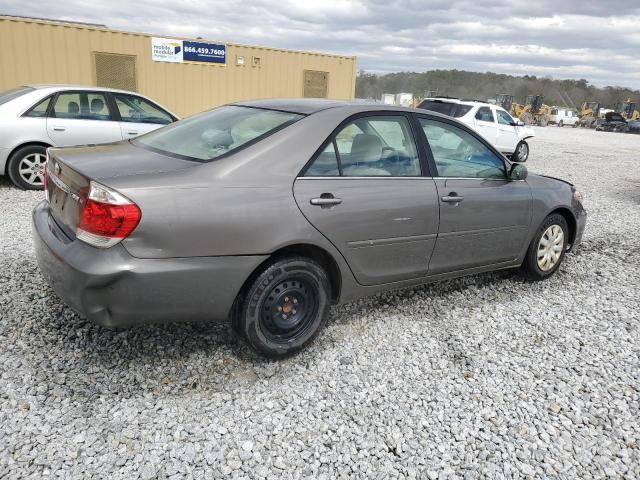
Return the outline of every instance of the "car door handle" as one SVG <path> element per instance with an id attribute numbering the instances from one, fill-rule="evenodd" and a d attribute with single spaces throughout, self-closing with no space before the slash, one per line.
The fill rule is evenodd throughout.
<path id="1" fill-rule="evenodd" d="M 311 205 L 325 207 L 329 207 L 340 204 L 342 203 L 342 199 L 333 197 L 333 195 L 329 194 L 324 194 L 317 198 L 312 198 L 310 201 Z"/>
<path id="2" fill-rule="evenodd" d="M 451 192 L 449 195 L 441 197 L 441 201 L 448 203 L 458 203 L 463 201 L 464 197 L 459 195 L 455 192 Z"/>
<path id="3" fill-rule="evenodd" d="M 53 128 L 54 131 L 65 131 L 66 129 L 65 127 L 55 126 Z"/>
<path id="4" fill-rule="evenodd" d="M 137 131 L 128 131 L 127 134 L 132 135 L 138 135 L 139 132 Z"/>

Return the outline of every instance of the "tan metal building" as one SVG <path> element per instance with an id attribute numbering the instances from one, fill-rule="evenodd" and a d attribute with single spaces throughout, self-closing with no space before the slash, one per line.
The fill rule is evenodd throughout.
<path id="1" fill-rule="evenodd" d="M 0 92 L 23 84 L 46 83 L 69 83 L 102 86 L 136 91 L 152 98 L 182 117 L 222 104 L 243 99 L 278 97 L 322 97 L 338 99 L 352 99 L 355 91 L 356 57 L 245 45 L 112 30 L 104 26 L 79 23 L 4 16 L 0 16 Z M 205 61 L 184 61 L 195 56 Z M 208 59 L 203 52 L 212 52 Z M 214 54 L 221 57 L 213 60 Z"/>

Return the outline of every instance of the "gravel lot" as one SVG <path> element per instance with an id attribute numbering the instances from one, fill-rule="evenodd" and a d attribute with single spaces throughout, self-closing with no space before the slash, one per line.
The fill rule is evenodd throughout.
<path id="1" fill-rule="evenodd" d="M 29 213 L 43 194 L 19 191 L 0 179 L 0 478 L 300 478 L 640 478 L 640 163 L 640 136 L 550 127 L 537 130 L 528 169 L 573 180 L 583 192 L 589 217 L 583 245 L 566 259 L 561 271 L 549 281 L 529 285 L 512 272 L 482 275 L 374 297 L 334 309 L 328 327 L 307 351 L 281 363 L 258 359 L 234 340 L 223 325 L 175 324 L 113 332 L 87 323 L 62 304 L 40 278 L 32 251 Z"/>

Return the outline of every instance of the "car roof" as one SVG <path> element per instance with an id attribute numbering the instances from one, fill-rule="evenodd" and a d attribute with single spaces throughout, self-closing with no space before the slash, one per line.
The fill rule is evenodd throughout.
<path id="1" fill-rule="evenodd" d="M 416 108 L 405 107 L 390 105 L 379 102 L 367 100 L 338 100 L 302 98 L 278 98 L 274 99 L 267 99 L 235 102 L 230 105 L 233 105 L 282 111 L 305 115 L 309 115 L 329 109 L 341 109 L 348 110 L 349 114 L 356 114 L 362 112 L 391 111 L 406 112 L 416 112 Z M 445 115 L 434 112 L 418 109 L 420 113 L 427 112 L 432 115 L 444 118 L 450 118 Z"/>
<path id="2" fill-rule="evenodd" d="M 124 90 L 105 87 L 101 87 L 89 85 L 75 84 L 26 84 L 25 86 L 38 90 L 42 89 L 63 90 L 86 90 L 105 91 L 125 93 L 140 95 L 136 92 L 128 91 Z"/>
<path id="3" fill-rule="evenodd" d="M 472 100 L 462 99 L 450 97 L 429 97 L 422 100 L 424 101 L 431 101 L 445 103 L 452 103 L 465 105 L 478 106 L 488 106 L 492 105 L 501 108 L 499 105 L 491 104 L 491 103 L 478 100 Z"/>
<path id="4" fill-rule="evenodd" d="M 273 99 L 265 99 L 235 102 L 234 105 L 285 111 L 293 113 L 297 113 L 307 115 L 331 108 L 359 105 L 363 106 L 368 105 L 375 105 L 375 103 L 341 100 L 336 100 L 312 98 L 275 98 Z"/>

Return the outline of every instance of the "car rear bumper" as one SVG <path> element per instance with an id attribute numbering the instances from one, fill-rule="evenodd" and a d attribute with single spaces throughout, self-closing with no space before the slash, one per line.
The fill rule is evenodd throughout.
<path id="1" fill-rule="evenodd" d="M 120 327 L 153 322 L 199 320 L 224 321 L 228 318 L 231 307 L 243 283 L 266 256 L 239 256 L 144 259 L 133 257 L 120 245 L 105 249 L 94 248 L 78 240 L 72 241 L 62 232 L 51 216 L 47 201 L 43 201 L 33 210 L 33 234 L 38 264 L 43 275 L 60 298 L 82 316 L 95 323 L 109 327 Z"/>

